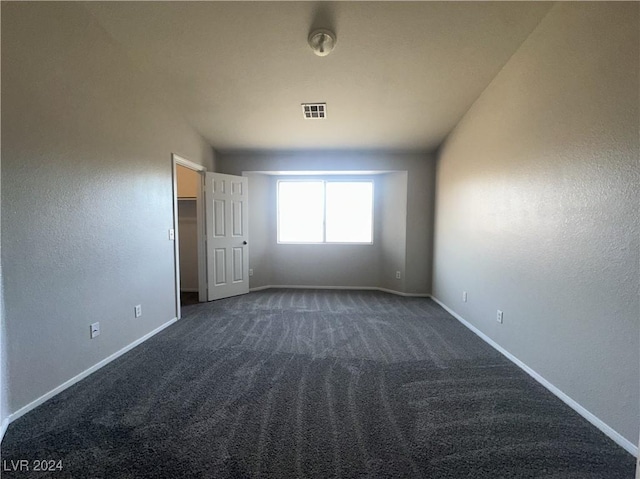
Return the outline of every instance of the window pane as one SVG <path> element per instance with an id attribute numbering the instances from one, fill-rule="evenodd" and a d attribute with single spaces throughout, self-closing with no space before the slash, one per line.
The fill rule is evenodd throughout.
<path id="1" fill-rule="evenodd" d="M 278 186 L 278 242 L 323 242 L 324 192 L 324 186 L 322 181 L 279 181 Z"/>
<path id="2" fill-rule="evenodd" d="M 372 243 L 373 191 L 373 182 L 327 182 L 326 187 L 326 242 L 351 242 Z"/>

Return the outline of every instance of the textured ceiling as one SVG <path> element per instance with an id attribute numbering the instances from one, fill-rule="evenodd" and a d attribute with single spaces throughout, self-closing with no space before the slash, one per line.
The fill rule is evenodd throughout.
<path id="1" fill-rule="evenodd" d="M 150 87 L 158 88 L 166 102 L 219 150 L 252 149 L 431 149 L 437 147 L 552 6 L 544 2 L 341 2 L 90 2 L 83 4 L 110 35 L 150 79 Z M 328 57 L 316 57 L 307 45 L 307 36 L 314 26 L 333 29 L 338 37 L 335 49 Z M 300 105 L 304 102 L 327 102 L 327 120 L 304 121 Z"/>

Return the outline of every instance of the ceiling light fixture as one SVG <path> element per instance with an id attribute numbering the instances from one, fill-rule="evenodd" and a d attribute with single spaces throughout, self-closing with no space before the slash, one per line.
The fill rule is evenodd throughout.
<path id="1" fill-rule="evenodd" d="M 308 43 L 315 54 L 319 56 L 326 56 L 332 51 L 336 43 L 336 37 L 334 33 L 329 30 L 323 29 L 318 29 L 311 32 L 308 38 Z"/>

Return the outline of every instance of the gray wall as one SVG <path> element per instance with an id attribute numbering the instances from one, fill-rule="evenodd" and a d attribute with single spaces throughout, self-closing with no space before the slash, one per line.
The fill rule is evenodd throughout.
<path id="1" fill-rule="evenodd" d="M 8 386 L 7 381 L 8 377 L 7 370 L 5 331 L 4 296 L 1 284 L 2 278 L 2 274 L 0 270 L 0 442 L 4 435 L 4 425 L 7 421 L 10 413 L 8 405 Z M 1 454 L 1 443 L 0 444 L 0 456 Z"/>
<path id="2" fill-rule="evenodd" d="M 639 332 L 638 121 L 638 67 L 638 3 L 557 3 L 472 107 L 443 146 L 438 160 L 433 295 L 630 441 L 637 444 L 639 429 Z M 496 320 L 496 309 L 504 310 L 504 325 Z M 461 302 L 461 291 L 468 290 L 468 303 Z"/>
<path id="3" fill-rule="evenodd" d="M 6 326 L 5 319 L 4 292 L 3 286 L 4 282 L 2 271 L 1 247 L 2 241 L 1 216 L 2 218 L 1 209 L 0 207 L 0 442 L 4 434 L 3 426 L 7 421 L 10 414 L 8 400 L 8 372 L 7 359 L 6 336 L 5 330 Z M 2 174 L 1 161 L 1 154 L 0 157 L 0 199 L 1 197 L 1 178 Z M 0 130 L 0 145 L 2 144 Z M 0 458 L 1 456 L 1 442 L 0 443 Z"/>
<path id="4" fill-rule="evenodd" d="M 408 186 L 400 194 L 406 195 L 406 268 L 403 281 L 397 283 L 393 269 L 392 289 L 407 293 L 428 294 L 431 290 L 431 275 L 432 227 L 435 169 L 435 162 L 430 154 L 422 152 L 314 152 L 220 152 L 215 166 L 218 172 L 239 175 L 245 172 L 302 171 L 343 171 L 366 170 L 378 171 L 403 170 L 408 173 Z M 277 245 L 275 230 L 275 178 L 259 180 L 252 179 L 261 175 L 250 174 L 250 267 L 255 268 L 250 287 L 262 286 L 267 284 L 337 286 L 382 286 L 380 276 L 383 238 L 377 238 L 374 246 L 338 245 Z M 376 190 L 398 192 L 386 187 L 386 175 L 380 175 Z M 269 265 L 269 276 L 260 274 L 255 264 Z M 377 194 L 378 209 L 383 210 L 379 194 Z M 376 231 L 387 229 L 380 223 Z M 397 217 L 389 223 L 397 226 Z M 384 216 L 378 216 L 380 222 Z M 393 200 L 401 203 L 402 199 Z"/>
<path id="5" fill-rule="evenodd" d="M 274 177 L 262 174 L 248 174 L 249 202 L 249 266 L 253 271 L 253 275 L 250 279 L 250 287 L 253 288 L 272 285 L 272 266 L 273 262 L 271 257 L 272 241 L 276 234 L 276 228 L 271 205 L 276 202 L 274 183 Z"/>
<path id="6" fill-rule="evenodd" d="M 380 242 L 380 253 L 381 259 L 379 283 L 382 288 L 401 291 L 405 291 L 406 277 L 407 214 L 407 199 L 408 175 L 406 171 L 386 174 L 382 176 L 380 184 L 383 201 L 380 202 L 378 210 L 380 214 L 382 224 Z M 396 271 L 401 271 L 401 280 L 396 279 Z"/>
<path id="7" fill-rule="evenodd" d="M 175 317 L 173 243 L 168 240 L 168 231 L 172 226 L 172 197 L 171 152 L 211 168 L 212 151 L 205 141 L 178 117 L 162 105 L 135 67 L 78 3 L 46 3 L 4 3 L 2 9 L 2 261 L 4 277 L 11 413 L 17 410 Z M 89 340 L 89 324 L 100 320 L 102 332 L 95 340 Z M 133 306 L 142 303 L 143 317 L 133 319 Z"/>

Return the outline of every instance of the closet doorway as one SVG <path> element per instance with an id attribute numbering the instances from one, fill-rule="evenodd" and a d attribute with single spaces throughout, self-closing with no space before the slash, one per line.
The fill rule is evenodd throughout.
<path id="1" fill-rule="evenodd" d="M 176 317 L 180 320 L 182 306 L 206 301 L 206 257 L 204 241 L 204 217 L 203 188 L 205 168 L 173 153 L 172 158 L 173 174 L 175 250 L 176 294 Z"/>

